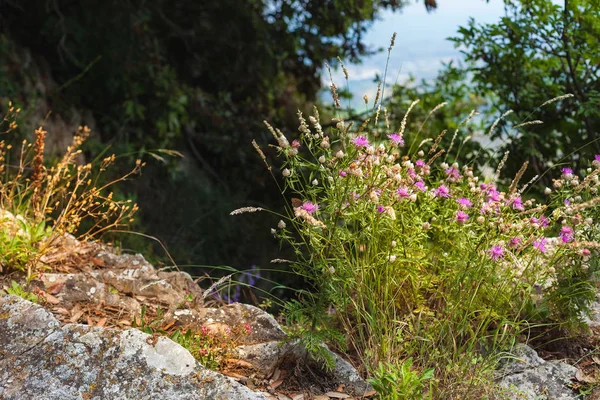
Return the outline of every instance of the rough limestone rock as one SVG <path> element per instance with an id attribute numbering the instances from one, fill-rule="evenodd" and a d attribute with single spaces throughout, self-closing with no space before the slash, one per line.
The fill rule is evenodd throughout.
<path id="1" fill-rule="evenodd" d="M 553 361 L 546 361 L 540 358 L 536 352 L 528 346 L 520 344 L 514 349 L 514 353 L 517 358 L 504 365 L 501 371 L 500 385 L 514 392 L 514 399 L 523 400 L 575 400 L 581 398 L 574 390 L 570 389 L 569 385 L 577 372 L 576 368 L 563 362 Z"/>
<path id="2" fill-rule="evenodd" d="M 54 316 L 39 306 L 14 296 L 1 296 L 0 301 L 0 398 L 8 400 L 31 399 L 47 400 L 156 399 L 195 399 L 235 399 L 262 400 L 266 399 L 263 394 L 255 392 L 220 374 L 209 370 L 198 364 L 187 350 L 166 338 L 150 336 L 134 329 L 118 330 L 70 324 L 61 327 Z"/>

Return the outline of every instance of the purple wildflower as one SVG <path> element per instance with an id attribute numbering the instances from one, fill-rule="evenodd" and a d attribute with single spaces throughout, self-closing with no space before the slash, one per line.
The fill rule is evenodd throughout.
<path id="1" fill-rule="evenodd" d="M 293 148 L 297 149 L 301 147 L 301 145 L 299 141 L 297 140 L 293 140 L 291 144 L 292 148 Z"/>
<path id="2" fill-rule="evenodd" d="M 379 205 L 377 206 L 377 210 L 379 213 L 383 213 L 385 211 L 385 207 L 381 205 Z"/>
<path id="3" fill-rule="evenodd" d="M 600 154 L 596 154 L 598 155 L 595 155 L 595 161 L 596 161 L 600 162 Z"/>
<path id="4" fill-rule="evenodd" d="M 450 197 L 450 193 L 449 188 L 444 185 L 440 185 L 439 187 L 435 189 L 433 193 L 434 193 L 435 197 L 439 197 L 446 198 Z"/>
<path id="5" fill-rule="evenodd" d="M 391 140 L 393 144 L 401 147 L 404 146 L 404 140 L 402 136 L 400 134 L 396 133 L 393 133 L 386 136 Z"/>
<path id="6" fill-rule="evenodd" d="M 564 202 L 564 203 L 566 206 L 570 206 L 571 204 L 571 203 L 569 199 L 565 199 Z"/>
<path id="7" fill-rule="evenodd" d="M 404 186 L 402 186 L 397 189 L 397 194 L 402 198 L 406 198 L 410 196 L 410 192 L 408 188 Z"/>
<path id="8" fill-rule="evenodd" d="M 546 238 L 542 237 L 542 238 L 537 239 L 533 242 L 533 246 L 543 253 L 546 253 L 547 250 L 545 246 L 548 240 Z"/>
<path id="9" fill-rule="evenodd" d="M 346 177 L 347 175 L 348 174 L 344 171 L 339 171 L 339 176 L 342 177 Z"/>
<path id="10" fill-rule="evenodd" d="M 305 202 L 299 207 L 302 209 L 306 211 L 310 214 L 312 214 L 318 210 L 318 205 L 310 202 Z"/>
<path id="11" fill-rule="evenodd" d="M 353 139 L 352 138 L 352 142 L 355 146 L 360 147 L 365 147 L 369 146 L 369 143 L 367 138 L 363 136 L 359 136 Z"/>
<path id="12" fill-rule="evenodd" d="M 524 208 L 523 202 L 521 197 L 517 197 L 511 201 L 511 204 L 513 209 L 521 211 L 525 209 Z"/>
<path id="13" fill-rule="evenodd" d="M 574 230 L 570 226 L 564 225 L 566 226 L 562 226 L 559 236 L 564 243 L 566 243 L 570 242 L 574 240 Z"/>
<path id="14" fill-rule="evenodd" d="M 472 202 L 468 199 L 464 197 L 463 197 L 456 200 L 459 205 L 465 208 L 469 208 L 472 207 Z"/>
<path id="15" fill-rule="evenodd" d="M 565 167 L 566 168 L 562 168 L 561 171 L 563 175 L 573 175 L 573 170 L 571 168 Z"/>
<path id="16" fill-rule="evenodd" d="M 456 180 L 460 178 L 460 174 L 458 169 L 454 167 L 451 167 L 447 169 L 446 168 L 445 172 L 448 177 L 452 179 Z"/>
<path id="17" fill-rule="evenodd" d="M 490 185 L 487 189 L 487 196 L 488 194 L 487 200 L 488 202 L 495 201 L 495 202 L 500 201 L 500 193 L 495 187 L 491 186 Z"/>
<path id="18" fill-rule="evenodd" d="M 547 227 L 549 225 L 549 221 L 548 218 L 542 215 L 539 220 L 540 225 L 543 227 Z"/>
<path id="19" fill-rule="evenodd" d="M 468 219 L 469 217 L 467 213 L 463 211 L 457 211 L 455 215 L 456 221 L 460 224 L 461 224 L 465 223 Z"/>
<path id="20" fill-rule="evenodd" d="M 418 159 L 415 163 L 416 166 L 422 168 L 423 168 L 427 165 L 424 160 L 420 159 Z"/>
<path id="21" fill-rule="evenodd" d="M 522 241 L 522 239 L 518 237 L 514 237 L 509 240 L 509 245 L 507 245 L 511 248 L 516 248 L 519 246 Z"/>
<path id="22" fill-rule="evenodd" d="M 418 188 L 420 191 L 425 192 L 427 189 L 423 181 L 418 181 L 414 183 L 414 186 Z"/>
<path id="23" fill-rule="evenodd" d="M 504 257 L 504 250 L 501 246 L 497 245 L 496 245 L 491 248 L 487 250 L 491 259 L 495 261 Z"/>

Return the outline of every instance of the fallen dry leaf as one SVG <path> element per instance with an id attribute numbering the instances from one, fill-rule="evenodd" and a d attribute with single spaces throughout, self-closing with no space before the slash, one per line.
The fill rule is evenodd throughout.
<path id="1" fill-rule="evenodd" d="M 576 373 L 575 377 L 579 382 L 590 383 L 595 383 L 596 381 L 597 380 L 590 376 L 585 374 L 585 372 L 580 369 L 578 369 Z"/>
<path id="2" fill-rule="evenodd" d="M 61 300 L 54 296 L 50 294 L 46 293 L 44 297 L 45 297 L 46 302 L 53 305 L 59 304 L 61 301 Z"/>
<path id="3" fill-rule="evenodd" d="M 104 318 L 100 318 L 100 319 L 96 324 L 96 326 L 100 327 L 104 327 L 104 326 L 106 323 L 108 319 L 107 317 L 102 317 Z"/>
<path id="4" fill-rule="evenodd" d="M 269 385 L 270 388 L 274 390 L 278 387 L 284 382 L 282 381 L 284 380 L 280 379 L 276 381 L 275 381 Z"/>
<path id="5" fill-rule="evenodd" d="M 60 293 L 60 292 L 64 286 L 65 283 L 64 282 L 60 282 L 52 285 L 47 288 L 46 292 L 53 295 Z"/>
<path id="6" fill-rule="evenodd" d="M 364 393 L 363 397 L 369 397 L 373 396 L 377 394 L 377 391 L 375 390 L 371 390 L 371 391 Z"/>
<path id="7" fill-rule="evenodd" d="M 69 321 L 72 323 L 77 323 L 83 314 L 84 314 L 83 311 L 79 310 L 72 310 L 72 315 Z"/>
<path id="8" fill-rule="evenodd" d="M 342 399 L 350 398 L 351 396 L 345 393 L 335 392 L 328 392 L 325 394 L 331 398 Z"/>
<path id="9" fill-rule="evenodd" d="M 227 364 L 243 368 L 255 369 L 255 367 L 250 363 L 246 361 L 237 359 L 229 359 L 225 362 L 227 362 Z"/>

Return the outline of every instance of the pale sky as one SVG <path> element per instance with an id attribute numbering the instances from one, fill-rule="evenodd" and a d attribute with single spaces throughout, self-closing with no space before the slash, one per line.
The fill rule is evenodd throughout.
<path id="1" fill-rule="evenodd" d="M 386 82 L 391 83 L 405 81 L 411 73 L 417 80 L 434 78 L 442 63 L 459 59 L 461 55 L 452 42 L 445 39 L 455 35 L 460 25 L 466 26 L 470 16 L 480 23 L 497 23 L 504 13 L 504 5 L 502 0 L 492 0 L 488 3 L 484 0 L 438 0 L 438 9 L 431 13 L 427 13 L 422 1 L 406 7 L 400 13 L 383 12 L 380 20 L 375 22 L 365 37 L 365 43 L 375 48 L 382 47 L 387 50 L 364 59 L 362 64 L 346 66 L 349 73 L 350 89 L 354 96 L 353 104 L 360 104 L 363 95 L 367 94 L 371 100 L 375 97 L 376 85 L 373 80 L 378 72 L 382 75 L 385 68 L 388 47 L 393 33 L 397 32 L 397 38 L 391 55 Z M 338 87 L 347 87 L 341 71 L 335 71 L 334 80 Z M 327 88 L 330 82 L 328 76 L 323 78 Z"/>

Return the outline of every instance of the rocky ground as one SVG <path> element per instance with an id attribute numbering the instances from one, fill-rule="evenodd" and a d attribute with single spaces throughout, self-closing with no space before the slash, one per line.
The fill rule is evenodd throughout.
<path id="1" fill-rule="evenodd" d="M 345 399 L 374 397 L 375 393 L 348 361 L 333 353 L 337 366 L 333 372 L 325 373 L 317 364 L 310 362 L 305 351 L 288 338 L 275 319 L 257 307 L 242 304 L 220 305 L 207 301 L 205 294 L 188 274 L 176 270 L 158 271 L 140 255 L 117 254 L 114 249 L 100 244 L 80 242 L 71 237 L 64 237 L 41 260 L 53 272 L 43 273 L 30 282 L 28 289 L 38 296 L 38 305 L 14 296 L 0 296 L 0 399 L 128 399 L 132 398 L 197 399 Z M 499 380 L 504 387 L 515 389 L 515 399 L 580 399 L 578 389 L 595 386 L 600 358 L 595 356 L 593 335 L 562 353 L 547 350 L 542 354 L 555 360 L 545 360 L 529 347 L 520 344 L 516 349 L 516 357 L 499 372 Z M 13 279 L 25 285 L 21 275 L 0 276 L 0 287 L 9 287 Z M 189 351 L 167 338 L 178 334 L 183 342 L 187 333 Z M 600 303 L 598 319 L 589 321 L 593 332 L 600 324 Z"/>

